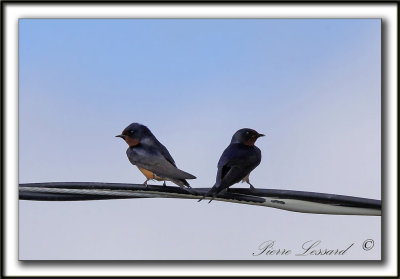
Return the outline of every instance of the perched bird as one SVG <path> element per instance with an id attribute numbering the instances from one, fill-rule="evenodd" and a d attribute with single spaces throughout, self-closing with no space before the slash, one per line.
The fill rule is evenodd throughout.
<path id="1" fill-rule="evenodd" d="M 196 177 L 177 168 L 173 159 L 164 145 L 160 143 L 147 127 L 138 123 L 132 123 L 123 130 L 122 134 L 115 136 L 122 138 L 129 146 L 126 152 L 129 160 L 132 164 L 137 166 L 139 170 L 143 173 L 147 180 L 143 183 L 147 188 L 147 182 L 154 179 L 160 181 L 164 181 L 163 186 L 166 186 L 165 181 L 167 180 L 173 182 L 182 188 L 186 187 L 191 188 L 186 179 L 195 179 Z"/>
<path id="2" fill-rule="evenodd" d="M 260 137 L 265 136 L 264 134 L 260 134 L 252 129 L 244 128 L 237 131 L 233 136 L 229 146 L 225 149 L 220 158 L 218 164 L 218 168 L 215 185 L 198 201 L 200 201 L 209 194 L 213 194 L 210 203 L 219 193 L 227 191 L 230 186 L 241 181 L 249 184 L 251 191 L 255 190 L 254 186 L 250 183 L 249 178 L 250 173 L 261 163 L 261 152 L 259 148 L 254 145 L 255 141 Z"/>

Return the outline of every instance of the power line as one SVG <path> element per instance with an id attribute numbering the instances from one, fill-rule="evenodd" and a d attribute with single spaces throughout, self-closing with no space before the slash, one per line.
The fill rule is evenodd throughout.
<path id="1" fill-rule="evenodd" d="M 227 202 L 268 207 L 297 212 L 320 214 L 355 215 L 381 216 L 381 201 L 379 200 L 332 194 L 300 191 L 271 189 L 258 189 L 253 192 L 246 188 L 232 188 L 227 194 L 219 196 L 215 200 L 223 202 Z M 198 199 L 207 192 L 209 188 L 191 188 L 189 193 L 186 189 L 177 187 L 150 185 L 146 188 L 141 184 L 107 183 L 94 182 L 50 182 L 46 183 L 28 183 L 19 185 L 19 199 L 24 200 L 47 201 L 79 201 L 119 199 L 152 198 Z"/>

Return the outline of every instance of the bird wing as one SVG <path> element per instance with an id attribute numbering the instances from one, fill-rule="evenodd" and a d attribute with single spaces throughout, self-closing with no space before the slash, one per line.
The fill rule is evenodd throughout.
<path id="1" fill-rule="evenodd" d="M 129 160 L 131 161 L 131 163 L 143 168 L 152 172 L 158 176 L 166 178 L 177 179 L 195 179 L 196 177 L 190 174 L 179 169 L 171 162 L 161 154 L 161 152 L 150 151 L 143 148 L 131 148 L 127 152 Z"/>
<path id="2" fill-rule="evenodd" d="M 243 147 L 237 144 L 230 144 L 225 150 L 222 155 L 218 163 L 218 169 L 216 181 L 216 185 L 219 190 L 221 190 L 239 182 L 241 180 L 247 175 L 256 167 L 257 167 L 261 160 L 261 152 L 257 147 L 250 149 L 247 147 Z"/>
<path id="3" fill-rule="evenodd" d="M 176 164 L 174 160 L 165 146 L 154 137 L 154 140 L 158 150 L 164 158 L 168 161 L 173 165 L 176 167 Z"/>
<path id="4" fill-rule="evenodd" d="M 138 165 L 146 169 L 151 171 L 157 175 L 161 177 L 176 179 L 195 179 L 196 177 L 190 174 L 179 169 L 173 165 L 167 160 L 163 157 L 156 156 L 152 156 L 137 163 L 137 165 Z"/>
<path id="5" fill-rule="evenodd" d="M 231 186 L 232 185 L 239 182 L 240 181 L 247 175 L 246 173 L 250 172 L 244 168 L 240 166 L 225 166 L 222 170 L 221 172 L 225 172 L 225 175 L 221 176 L 221 180 L 220 181 L 217 185 L 218 191 L 220 191 Z"/>

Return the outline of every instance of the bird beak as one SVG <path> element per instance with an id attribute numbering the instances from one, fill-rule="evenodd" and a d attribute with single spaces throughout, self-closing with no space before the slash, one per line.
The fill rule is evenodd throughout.
<path id="1" fill-rule="evenodd" d="M 258 137 L 262 137 L 266 135 L 262 134 L 258 134 L 257 138 Z"/>
<path id="2" fill-rule="evenodd" d="M 125 136 L 123 135 L 118 135 L 114 137 L 119 137 L 123 139 L 125 139 Z"/>

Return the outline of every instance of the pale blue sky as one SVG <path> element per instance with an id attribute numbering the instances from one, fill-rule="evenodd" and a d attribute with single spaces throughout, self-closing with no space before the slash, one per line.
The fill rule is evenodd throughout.
<path id="1" fill-rule="evenodd" d="M 139 122 L 148 126 L 159 140 L 167 147 L 180 168 L 197 176 L 190 184 L 194 187 L 210 187 L 214 183 L 218 159 L 235 131 L 247 126 L 268 135 L 257 142 L 263 154 L 262 164 L 252 173 L 251 180 L 255 187 L 312 191 L 380 199 L 381 102 L 380 55 L 381 22 L 377 19 L 315 19 L 311 20 L 265 19 L 135 19 L 96 20 L 92 19 L 21 19 L 19 23 L 19 173 L 20 183 L 55 181 L 91 181 L 141 183 L 145 178 L 125 157 L 126 144 L 114 137 L 132 122 Z M 24 201 L 20 203 L 20 257 L 26 259 L 73 259 L 86 258 L 123 259 L 152 258 L 152 249 L 163 247 L 157 256 L 170 259 L 189 258 L 253 259 L 251 252 L 261 241 L 275 238 L 283 243 L 312 239 L 310 227 L 304 227 L 304 221 L 314 225 L 312 234 L 337 246 L 347 242 L 348 233 L 353 241 L 361 241 L 372 234 L 380 242 L 380 217 L 373 217 L 308 215 L 234 204 L 155 199 L 148 200 L 53 203 Z M 71 234 L 62 249 L 54 250 L 54 243 L 61 232 Z M 178 249 L 176 244 L 194 240 L 197 250 L 186 250 L 186 244 Z M 72 248 L 79 237 L 84 252 L 79 253 Z M 349 259 L 366 257 L 358 249 Z M 376 252 L 368 257 L 379 258 L 380 253 Z M 346 233 L 337 229 L 347 225 Z M 343 240 L 336 239 L 339 233 L 343 233 Z M 259 227 L 255 230 L 251 229 L 254 222 Z M 98 242 L 110 244 L 98 247 Z M 232 244 L 240 242 L 240 249 Z M 271 223 L 277 228 L 271 232 Z M 215 240 L 215 231 L 221 236 Z"/>

